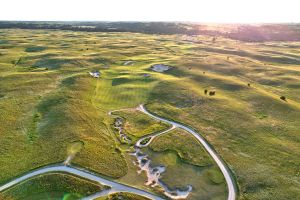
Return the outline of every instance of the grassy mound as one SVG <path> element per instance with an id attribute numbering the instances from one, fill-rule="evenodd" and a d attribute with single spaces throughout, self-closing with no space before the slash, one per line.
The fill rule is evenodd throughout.
<path id="1" fill-rule="evenodd" d="M 166 129 L 170 126 L 169 125 L 165 123 L 155 120 L 144 114 L 138 111 L 133 110 L 129 110 L 127 111 L 122 111 L 114 112 L 114 114 L 122 117 L 126 120 L 124 128 L 125 128 L 126 133 L 127 133 L 136 137 L 140 137 L 156 132 Z"/>
<path id="2" fill-rule="evenodd" d="M 201 133 L 213 146 L 234 172 L 240 189 L 240 199 L 295 199 L 300 195 L 299 164 L 300 95 L 299 44 L 295 42 L 279 42 L 251 43 L 218 37 L 213 43 L 211 36 L 199 36 L 135 34 L 121 33 L 102 33 L 41 30 L 23 30 L 5 29 L 0 32 L 6 38 L 1 40 L 0 81 L 0 184 L 29 170 L 52 163 L 63 162 L 68 154 L 68 148 L 73 142 L 82 141 L 84 145 L 71 162 L 111 177 L 136 176 L 136 174 L 127 174 L 129 165 L 124 158 L 125 153 L 110 128 L 111 121 L 106 112 L 117 109 L 133 107 L 146 102 L 149 110 L 162 116 L 190 125 Z M 157 126 L 140 116 L 129 113 L 128 131 L 138 136 L 157 130 L 161 125 Z M 180 149 L 161 155 L 161 159 L 166 159 L 175 163 L 174 170 L 181 166 L 177 154 Z M 151 72 L 148 67 L 158 63 L 164 63 L 175 68 L 164 73 Z M 219 174 L 207 173 L 205 176 L 212 185 L 219 182 Z M 100 69 L 101 77 L 96 80 L 91 78 L 87 72 Z M 48 47 L 42 51 L 26 52 L 27 47 Z M 123 65 L 125 60 L 135 60 L 135 65 L 129 66 Z M 226 196 L 224 190 L 219 188 L 216 198 Z M 215 91 L 215 96 L 205 95 L 204 90 Z M 285 96 L 287 100 L 282 102 L 280 96 Z M 215 192 L 211 189 L 207 194 Z M 210 199 L 209 195 L 202 198 Z"/>

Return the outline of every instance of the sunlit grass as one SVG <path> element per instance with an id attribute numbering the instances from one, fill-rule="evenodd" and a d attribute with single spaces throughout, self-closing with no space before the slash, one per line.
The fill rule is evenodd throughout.
<path id="1" fill-rule="evenodd" d="M 221 38 L 212 43 L 212 38 L 207 36 L 191 36 L 189 40 L 184 36 L 132 34 L 126 33 L 94 33 L 46 30 L 3 30 L 5 37 L 0 39 L 0 183 L 4 183 L 16 176 L 38 167 L 54 163 L 62 163 L 68 155 L 68 148 L 72 143 L 80 141 L 85 144 L 72 160 L 72 164 L 81 166 L 113 178 L 127 176 L 132 179 L 134 170 L 130 168 L 125 150 L 119 143 L 110 127 L 110 117 L 107 113 L 111 110 L 136 106 L 144 102 L 149 110 L 162 116 L 190 125 L 202 134 L 213 146 L 234 172 L 239 186 L 241 199 L 294 199 L 299 196 L 299 139 L 298 134 L 300 127 L 299 93 L 300 89 L 299 54 L 299 42 L 282 42 L 250 43 Z M 167 64 L 175 67 L 166 73 L 158 73 L 148 70 L 150 66 L 158 63 Z M 133 120 L 137 126 L 130 131 L 138 136 L 148 134 L 146 127 Z M 92 78 L 87 73 L 93 70 L 100 70 L 102 74 L 99 79 Z M 204 95 L 204 89 L 217 91 L 215 96 Z M 130 60 L 134 61 L 133 65 L 124 66 L 124 62 Z M 218 183 L 218 175 L 212 174 L 213 179 Z M 282 95 L 286 96 L 287 101 L 279 100 Z"/>

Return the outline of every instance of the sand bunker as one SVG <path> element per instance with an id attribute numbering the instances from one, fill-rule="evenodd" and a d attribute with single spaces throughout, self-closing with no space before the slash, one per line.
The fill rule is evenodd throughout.
<path id="1" fill-rule="evenodd" d="M 75 157 L 75 155 L 81 151 L 84 146 L 84 143 L 81 141 L 75 141 L 77 142 L 73 142 L 68 146 L 67 150 L 68 156 L 64 163 L 64 165 L 70 165 L 71 160 Z"/>
<path id="2" fill-rule="evenodd" d="M 156 65 L 152 65 L 151 68 L 153 71 L 158 72 L 163 72 L 167 71 L 173 67 L 167 65 L 161 64 L 154 64 Z"/>
<path id="3" fill-rule="evenodd" d="M 192 190 L 192 186 L 188 185 L 185 190 L 176 189 L 172 190 L 164 183 L 160 180 L 161 176 L 161 174 L 165 172 L 166 168 L 162 165 L 158 166 L 151 166 L 151 161 L 148 157 L 148 155 L 143 153 L 141 150 L 142 148 L 146 147 L 152 142 L 154 138 L 176 128 L 177 127 L 173 126 L 172 127 L 166 130 L 147 136 L 140 139 L 136 142 L 135 147 L 135 151 L 130 155 L 133 155 L 137 160 L 138 161 L 134 164 L 137 164 L 140 169 L 138 172 L 139 174 L 143 171 L 145 171 L 147 176 L 147 180 L 146 185 L 149 186 L 153 187 L 158 186 L 162 188 L 165 195 L 170 198 L 173 199 L 186 199 Z"/>
<path id="4" fill-rule="evenodd" d="M 162 188 L 165 195 L 170 198 L 173 199 L 186 199 L 192 190 L 192 186 L 188 185 L 186 190 L 175 189 L 173 190 L 169 189 L 167 185 L 163 183 L 160 179 L 162 173 L 166 171 L 166 169 L 163 165 L 157 166 L 151 166 L 151 160 L 149 159 L 147 154 L 143 154 L 140 148 L 141 147 L 135 146 L 135 151 L 130 154 L 137 158 L 137 162 L 134 164 L 137 164 L 140 169 L 137 174 L 141 174 L 143 170 L 144 171 L 146 172 L 147 180 L 146 185 L 149 186 L 154 187 L 158 186 Z M 147 144 L 142 146 L 147 146 L 150 142 L 147 142 Z"/>
<path id="5" fill-rule="evenodd" d="M 124 120 L 122 118 L 118 117 L 116 117 L 114 121 L 113 127 L 118 131 L 120 140 L 122 141 L 120 142 L 125 142 L 130 144 L 131 142 L 131 138 L 127 136 L 126 132 L 125 134 L 124 125 Z"/>

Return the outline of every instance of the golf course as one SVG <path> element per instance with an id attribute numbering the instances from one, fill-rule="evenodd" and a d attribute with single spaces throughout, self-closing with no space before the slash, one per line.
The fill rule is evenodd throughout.
<path id="1" fill-rule="evenodd" d="M 191 200 L 293 200 L 300 198 L 300 42 L 284 40 L 247 41 L 235 37 L 203 35 L 105 31 L 105 32 L 51 29 L 33 29 L 1 28 L 0 33 L 0 200 L 38 200 L 42 199 L 67 200 L 83 199 L 112 200 L 186 199 Z"/>

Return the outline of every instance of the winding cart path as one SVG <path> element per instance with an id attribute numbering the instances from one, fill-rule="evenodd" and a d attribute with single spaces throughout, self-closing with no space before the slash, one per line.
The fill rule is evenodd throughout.
<path id="1" fill-rule="evenodd" d="M 175 127 L 183 129 L 194 136 L 203 146 L 216 163 L 222 172 L 227 184 L 228 192 L 228 196 L 227 200 L 235 200 L 236 198 L 236 189 L 235 182 L 231 174 L 230 170 L 212 147 L 201 135 L 191 128 L 180 123 L 166 119 L 151 113 L 141 104 L 137 109 L 142 112 L 155 119 L 158 120 L 165 122 Z"/>
<path id="2" fill-rule="evenodd" d="M 143 190 L 139 189 L 120 183 L 110 180 L 106 179 L 86 170 L 64 165 L 51 165 L 30 172 L 5 184 L 0 187 L 0 192 L 1 192 L 9 188 L 26 180 L 34 177 L 39 175 L 51 172 L 60 172 L 73 174 L 90 180 L 95 181 L 103 185 L 109 186 L 109 189 L 96 193 L 88 197 L 85 197 L 84 200 L 94 199 L 103 196 L 114 193 L 123 192 L 127 192 L 132 193 L 146 197 L 150 199 L 162 200 L 163 198 Z M 229 169 L 224 162 L 218 155 L 217 153 L 205 139 L 201 135 L 191 128 L 180 123 L 163 118 L 153 114 L 148 111 L 143 105 L 139 105 L 137 109 L 138 110 L 157 120 L 159 120 L 168 123 L 173 126 L 171 128 L 156 135 L 155 136 L 165 133 L 175 128 L 180 128 L 185 130 L 192 135 L 199 141 L 214 160 L 217 164 L 222 172 L 225 178 L 227 184 L 228 190 L 228 196 L 227 200 L 236 200 L 236 188 L 235 183 L 232 177 Z M 149 139 L 152 140 L 153 138 Z"/>

